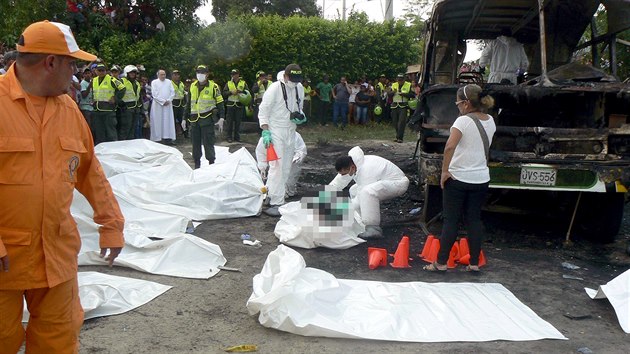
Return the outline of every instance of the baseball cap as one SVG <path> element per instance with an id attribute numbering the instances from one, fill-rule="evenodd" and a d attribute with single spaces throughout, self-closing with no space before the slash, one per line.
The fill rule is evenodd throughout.
<path id="1" fill-rule="evenodd" d="M 105 64 L 99 63 L 100 64 L 96 64 L 95 69 L 96 70 L 106 70 L 106 68 Z"/>
<path id="2" fill-rule="evenodd" d="M 17 45 L 18 52 L 25 53 L 35 53 L 59 55 L 66 55 L 78 59 L 88 61 L 92 61 L 98 58 L 94 55 L 80 50 L 69 26 L 61 23 L 45 21 L 41 21 L 32 24 L 27 27 L 19 38 Z"/>
<path id="3" fill-rule="evenodd" d="M 397 75 L 397 78 L 404 78 L 404 74 L 400 73 Z"/>
<path id="4" fill-rule="evenodd" d="M 384 74 L 380 74 L 379 78 L 380 77 L 384 78 L 387 76 Z"/>
<path id="5" fill-rule="evenodd" d="M 113 65 L 110 70 L 111 71 L 115 71 L 120 72 L 120 68 L 117 65 Z"/>
<path id="6" fill-rule="evenodd" d="M 172 71 L 172 74 L 180 74 L 180 71 L 176 69 Z"/>
<path id="7" fill-rule="evenodd" d="M 196 71 L 199 72 L 207 72 L 209 71 L 207 67 L 208 66 L 203 65 L 199 65 L 196 67 Z"/>
<path id="8" fill-rule="evenodd" d="M 363 83 L 361 86 L 365 88 L 368 88 L 369 84 L 367 83 Z"/>
<path id="9" fill-rule="evenodd" d="M 300 83 L 298 82 L 302 82 L 303 77 L 301 67 L 297 64 L 290 64 L 286 67 L 285 71 L 285 75 L 287 75 L 288 76 L 290 81 Z"/>
<path id="10" fill-rule="evenodd" d="M 262 71 L 258 71 L 256 74 L 256 77 L 260 77 L 261 75 L 265 75 L 265 72 L 261 70 Z"/>
<path id="11" fill-rule="evenodd" d="M 239 70 L 237 69 L 232 69 L 231 72 L 231 74 L 240 74 Z"/>

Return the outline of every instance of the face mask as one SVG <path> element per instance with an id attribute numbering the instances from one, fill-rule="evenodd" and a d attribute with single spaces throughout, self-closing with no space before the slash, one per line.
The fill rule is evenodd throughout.
<path id="1" fill-rule="evenodd" d="M 287 87 L 292 89 L 296 87 L 297 85 L 297 83 L 291 81 L 287 81 L 286 83 Z"/>
<path id="2" fill-rule="evenodd" d="M 204 74 L 198 74 L 200 73 L 196 74 L 196 77 L 199 82 L 204 82 L 206 79 L 206 75 Z"/>

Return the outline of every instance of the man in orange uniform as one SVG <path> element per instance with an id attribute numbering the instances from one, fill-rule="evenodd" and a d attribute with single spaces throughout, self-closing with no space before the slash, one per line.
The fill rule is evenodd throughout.
<path id="1" fill-rule="evenodd" d="M 59 23 L 44 21 L 29 25 L 18 41 L 18 60 L 0 80 L 0 353 L 16 353 L 26 338 L 26 353 L 77 353 L 79 332 L 83 321 L 83 311 L 79 300 L 77 278 L 77 257 L 81 244 L 76 224 L 69 212 L 75 188 L 87 198 L 94 210 L 94 221 L 100 225 L 101 256 L 107 256 L 110 266 L 122 249 L 124 218 L 100 164 L 94 153 L 91 133 L 75 102 L 67 95 L 72 75 L 76 69 L 76 59 L 91 61 L 97 58 L 79 49 L 69 27 Z M 25 332 L 21 324 L 24 298 L 30 313 L 30 319 Z"/>

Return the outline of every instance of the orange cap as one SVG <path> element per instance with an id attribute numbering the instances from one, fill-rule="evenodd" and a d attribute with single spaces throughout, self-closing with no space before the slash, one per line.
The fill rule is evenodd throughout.
<path id="1" fill-rule="evenodd" d="M 24 31 L 20 37 L 17 46 L 18 52 L 25 53 L 36 53 L 60 55 L 64 55 L 87 61 L 92 61 L 98 58 L 94 55 L 80 50 L 69 26 L 61 23 L 45 21 L 30 24 Z"/>

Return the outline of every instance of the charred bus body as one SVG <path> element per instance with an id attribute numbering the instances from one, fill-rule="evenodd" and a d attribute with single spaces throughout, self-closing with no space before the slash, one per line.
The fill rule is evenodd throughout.
<path id="1" fill-rule="evenodd" d="M 609 32 L 579 46 L 582 35 L 592 22 L 601 1 L 574 0 L 437 0 L 428 23 L 419 104 L 410 124 L 419 130 L 419 177 L 424 186 L 425 204 L 422 217 L 428 222 L 441 211 L 441 191 L 439 185 L 443 150 L 452 124 L 459 114 L 453 102 L 457 89 L 467 83 L 477 83 L 496 99 L 496 106 L 489 112 L 495 119 L 497 129 L 490 150 L 491 191 L 486 208 L 506 210 L 505 206 L 536 208 L 536 204 L 556 203 L 556 207 L 577 213 L 575 228 L 595 235 L 602 242 L 612 241 L 618 232 L 623 217 L 624 195 L 630 185 L 630 83 L 620 82 L 615 76 L 614 46 L 616 33 L 630 28 L 630 0 L 602 1 L 608 12 Z M 459 72 L 466 50 L 466 40 L 491 40 L 506 31 L 510 32 L 525 48 L 529 61 L 528 80 L 518 85 L 484 84 L 480 73 Z M 571 62 L 574 51 L 609 40 L 611 72 Z"/>

